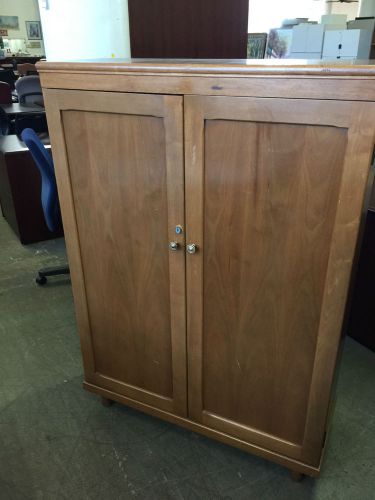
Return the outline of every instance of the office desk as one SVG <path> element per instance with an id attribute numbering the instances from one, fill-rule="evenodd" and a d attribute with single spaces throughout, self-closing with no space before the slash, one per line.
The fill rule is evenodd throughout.
<path id="1" fill-rule="evenodd" d="M 10 104 L 1 104 L 0 106 L 11 119 L 17 115 L 32 114 L 43 114 L 45 111 L 44 107 L 36 104 L 31 105 L 27 105 L 18 103 L 14 103 Z"/>
<path id="2" fill-rule="evenodd" d="M 29 151 L 24 144 L 16 135 L 0 136 L 0 199 L 2 214 L 19 238 L 22 244 L 27 244 L 54 238 L 62 236 L 62 231 L 50 233 L 45 222 L 40 199 L 41 183 L 39 172 Z M 50 150 L 48 135 L 43 140 Z"/>

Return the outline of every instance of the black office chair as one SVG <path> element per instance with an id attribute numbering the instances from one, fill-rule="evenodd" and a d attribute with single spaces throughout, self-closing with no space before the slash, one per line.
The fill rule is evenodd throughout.
<path id="1" fill-rule="evenodd" d="M 17 78 L 14 73 L 13 70 L 9 69 L 10 70 L 1 70 L 0 73 L 0 81 L 5 82 L 9 84 L 12 90 L 16 89 L 15 88 L 15 82 L 17 79 Z"/>
<path id="2" fill-rule="evenodd" d="M 20 137 L 24 129 L 29 128 L 33 129 L 37 134 L 48 133 L 48 127 L 45 113 L 21 114 L 16 114 L 14 124 L 14 133 Z"/>
<path id="3" fill-rule="evenodd" d="M 0 107 L 0 135 L 4 135 L 2 136 L 8 135 L 9 131 L 9 126 L 10 126 L 9 122 L 9 118 L 6 112 Z"/>
<path id="4" fill-rule="evenodd" d="M 61 228 L 62 224 L 53 161 L 52 157 L 46 149 L 34 130 L 28 128 L 23 130 L 21 136 L 29 150 L 41 174 L 42 183 L 41 200 L 46 223 L 50 231 L 55 231 Z M 38 275 L 36 281 L 39 285 L 43 285 L 47 283 L 47 277 L 52 276 L 71 274 L 68 266 L 62 266 L 51 268 L 45 268 L 38 271 Z"/>

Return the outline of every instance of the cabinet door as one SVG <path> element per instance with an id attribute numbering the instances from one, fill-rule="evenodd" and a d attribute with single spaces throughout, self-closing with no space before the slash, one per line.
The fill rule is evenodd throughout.
<path id="1" fill-rule="evenodd" d="M 340 50 L 339 46 L 341 45 L 342 41 L 342 31 L 338 31 L 334 30 L 335 31 L 326 31 L 324 35 L 323 50 L 322 54 L 323 58 L 335 58 L 340 55 Z"/>
<path id="2" fill-rule="evenodd" d="M 361 30 L 346 30 L 342 32 L 342 37 L 341 42 L 342 46 L 340 51 L 340 55 L 344 57 L 351 57 L 355 58 L 357 56 L 360 38 Z"/>
<path id="3" fill-rule="evenodd" d="M 186 415 L 186 344 L 184 235 L 175 233 L 175 225 L 184 226 L 183 161 L 183 130 L 182 97 L 104 92 L 46 90 L 45 95 L 70 264 L 79 331 L 81 338 L 86 381 L 134 400 L 182 415 Z M 169 241 L 179 242 L 180 250 L 169 250 Z"/>
<path id="4" fill-rule="evenodd" d="M 326 101 L 187 96 L 185 100 L 185 137 L 187 244 L 196 243 L 197 252 L 187 256 L 188 396 L 190 417 L 208 426 L 255 445 L 317 466 L 321 455 L 330 394 L 359 223 L 374 142 L 375 107 L 373 103 L 361 103 Z"/>

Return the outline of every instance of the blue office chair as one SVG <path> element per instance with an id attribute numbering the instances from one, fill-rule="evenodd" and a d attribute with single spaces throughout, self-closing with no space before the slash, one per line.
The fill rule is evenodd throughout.
<path id="1" fill-rule="evenodd" d="M 42 206 L 47 226 L 51 232 L 60 229 L 62 225 L 58 195 L 53 161 L 52 157 L 46 149 L 34 130 L 27 128 L 22 131 L 21 137 L 28 148 L 40 172 L 42 181 L 41 198 Z M 35 281 L 40 285 L 47 284 L 47 277 L 52 276 L 70 274 L 69 268 L 66 266 L 51 268 L 45 268 L 38 271 L 38 276 Z"/>

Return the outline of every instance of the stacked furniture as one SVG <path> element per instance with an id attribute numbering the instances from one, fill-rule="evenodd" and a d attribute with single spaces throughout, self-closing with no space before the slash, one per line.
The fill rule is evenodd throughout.
<path id="1" fill-rule="evenodd" d="M 335 31 L 328 31 L 325 33 L 322 57 L 324 59 L 366 59 L 369 57 L 371 46 L 373 33 L 369 30 L 363 29 L 347 29 L 349 30 Z"/>
<path id="2" fill-rule="evenodd" d="M 321 57 L 324 37 L 324 25 L 320 24 L 310 24 L 304 23 L 293 27 L 293 33 L 290 57 L 292 59 L 320 59 Z"/>
<path id="3" fill-rule="evenodd" d="M 372 35 L 371 47 L 369 59 L 375 59 L 375 19 L 374 17 L 372 18 L 357 18 L 354 20 L 348 22 L 348 29 L 365 29 L 371 31 Z"/>
<path id="4" fill-rule="evenodd" d="M 342 334 L 343 322 L 375 142 L 375 68 L 367 65 L 298 64 L 285 62 L 151 61 L 39 63 L 52 145 L 84 364 L 84 388 L 102 396 L 103 402 L 116 401 L 285 465 L 298 474 L 319 475 L 326 441 L 332 387 Z"/>
<path id="5" fill-rule="evenodd" d="M 357 19 L 346 24 L 346 15 L 323 15 L 321 24 L 309 23 L 302 23 L 293 27 L 291 50 L 289 58 L 295 59 L 368 59 L 371 51 L 375 19 Z"/>

